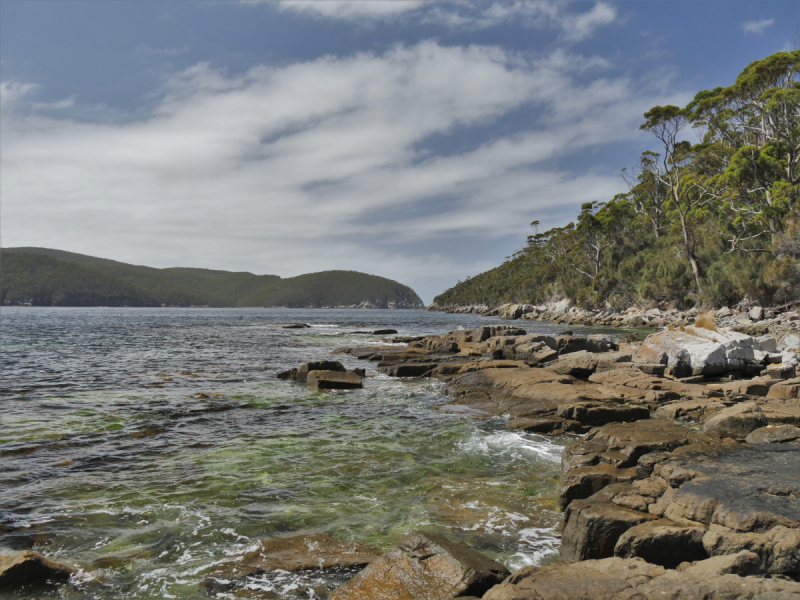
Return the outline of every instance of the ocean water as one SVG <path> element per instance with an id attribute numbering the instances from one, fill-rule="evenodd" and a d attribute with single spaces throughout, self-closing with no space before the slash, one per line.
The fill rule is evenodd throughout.
<path id="1" fill-rule="evenodd" d="M 273 572 L 223 586 L 207 573 L 222 561 L 237 559 L 258 537 L 313 530 L 386 548 L 413 529 L 424 527 L 467 542 L 512 569 L 553 559 L 559 545 L 556 491 L 561 449 L 569 440 L 508 431 L 502 418 L 480 422 L 436 412 L 433 406 L 446 400 L 439 381 L 394 379 L 375 372 L 375 365 L 337 354 L 347 367 L 367 366 L 364 390 L 315 393 L 299 383 L 276 380 L 275 373 L 308 360 L 323 359 L 336 347 L 386 343 L 384 338 L 353 333 L 392 327 L 404 335 L 431 334 L 501 322 L 471 315 L 379 310 L 1 308 L 0 319 L 0 549 L 31 549 L 82 568 L 72 584 L 48 591 L 47 598 L 321 598 L 354 573 Z M 528 331 L 560 331 L 559 325 L 523 322 Z M 311 325 L 308 329 L 284 329 L 282 325 L 301 322 Z M 13 597 L 42 597 L 35 591 Z"/>

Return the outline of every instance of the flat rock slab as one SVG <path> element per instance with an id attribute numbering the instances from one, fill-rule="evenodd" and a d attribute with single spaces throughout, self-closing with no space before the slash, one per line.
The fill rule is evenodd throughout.
<path id="1" fill-rule="evenodd" d="M 238 559 L 219 564 L 208 574 L 213 578 L 236 579 L 256 573 L 280 570 L 292 572 L 315 569 L 325 570 L 339 567 L 350 568 L 363 568 L 380 556 L 380 552 L 372 546 L 358 542 L 345 540 L 322 533 L 304 533 L 281 536 L 269 537 L 260 539 L 243 555 Z"/>
<path id="2" fill-rule="evenodd" d="M 53 561 L 36 552 L 30 551 L 21 551 L 0 554 L 0 592 L 10 592 L 22 586 L 39 586 L 63 583 L 67 582 L 71 576 L 77 572 L 75 567 Z"/>
<path id="3" fill-rule="evenodd" d="M 800 446 L 788 444 L 772 444 L 752 445 L 739 445 L 727 452 L 703 456 L 677 456 L 654 466 L 654 474 L 669 482 L 676 474 L 682 480 L 664 511 L 664 516 L 675 521 L 686 519 L 707 525 L 717 524 L 741 532 L 764 532 L 777 525 L 796 529 L 800 523 Z"/>
<path id="4" fill-rule="evenodd" d="M 317 390 L 338 389 L 359 389 L 363 387 L 362 379 L 358 374 L 351 372 L 329 371 L 325 370 L 309 371 L 306 381 L 307 386 Z"/>
<path id="5" fill-rule="evenodd" d="M 746 436 L 746 442 L 752 444 L 775 443 L 780 443 L 791 442 L 800 439 L 800 428 L 792 425 L 779 425 L 775 426 L 767 426 L 756 429 Z"/>
<path id="6" fill-rule="evenodd" d="M 335 590 L 330 596 L 330 600 L 447 600 L 458 597 L 480 596 L 507 577 L 509 573 L 504 567 L 462 543 L 453 542 L 438 534 L 422 532 L 412 532 L 348 582 Z"/>
<path id="7" fill-rule="evenodd" d="M 668 570 L 638 558 L 626 559 L 616 557 L 574 563 L 554 563 L 541 567 L 525 567 L 484 595 L 483 600 L 644 600 L 654 598 L 667 598 L 671 600 L 734 600 L 742 599 L 781 600 L 800 600 L 800 582 L 766 579 L 718 573 L 711 569 L 693 568 L 682 571 Z"/>

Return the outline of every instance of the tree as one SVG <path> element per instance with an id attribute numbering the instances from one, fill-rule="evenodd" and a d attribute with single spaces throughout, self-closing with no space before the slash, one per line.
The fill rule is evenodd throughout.
<path id="1" fill-rule="evenodd" d="M 685 170 L 694 158 L 690 142 L 680 140 L 680 134 L 691 123 L 689 111 L 672 105 L 654 107 L 644 114 L 646 121 L 639 127 L 653 134 L 661 143 L 663 151 L 653 163 L 651 168 L 655 178 L 667 188 L 671 196 L 672 206 L 678 215 L 685 255 L 691 266 L 698 291 L 702 293 L 701 274 L 695 250 L 693 219 L 697 210 L 710 200 L 699 180 L 687 183 L 684 179 Z"/>

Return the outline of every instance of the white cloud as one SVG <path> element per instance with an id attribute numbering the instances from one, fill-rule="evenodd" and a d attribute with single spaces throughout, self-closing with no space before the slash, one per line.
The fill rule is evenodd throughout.
<path id="1" fill-rule="evenodd" d="M 341 20 L 367 19 L 372 20 L 387 20 L 420 7 L 424 2 L 413 0 L 322 0 L 281 0 L 278 4 L 281 10 L 289 11 L 314 17 Z M 253 3 L 273 0 L 244 0 Z"/>
<path id="2" fill-rule="evenodd" d="M 114 123 L 83 122 L 24 111 L 24 95 L 33 88 L 17 83 L 3 84 L 2 180 L 3 244 L 53 247 L 155 266 L 198 266 L 290 275 L 333 268 L 355 269 L 391 277 L 416 287 L 427 300 L 460 278 L 492 266 L 478 251 L 482 244 L 503 239 L 523 240 L 532 217 L 557 226 L 583 201 L 608 198 L 623 187 L 619 177 L 546 166 L 554 159 L 566 159 L 580 151 L 636 138 L 641 114 L 655 104 L 684 104 L 689 98 L 669 96 L 638 81 L 599 77 L 604 60 L 557 51 L 532 63 L 492 46 L 446 47 L 428 41 L 412 47 L 399 46 L 381 55 L 362 53 L 347 57 L 327 57 L 277 68 L 257 67 L 234 77 L 201 63 L 173 77 L 153 111 L 136 119 Z M 489 134 L 463 149 L 434 153 L 427 140 L 487 124 L 516 109 L 539 115 L 538 123 L 509 135 Z M 594 75 L 588 82 L 577 79 L 579 73 Z"/>
<path id="3" fill-rule="evenodd" d="M 36 103 L 32 105 L 33 108 L 39 110 L 62 110 L 66 109 L 71 108 L 75 105 L 76 96 L 74 95 L 67 98 L 57 101 L 48 103 Z"/>
<path id="4" fill-rule="evenodd" d="M 425 24 L 438 25 L 453 29 L 478 30 L 502 25 L 513 24 L 532 29 L 554 29 L 560 31 L 564 40 L 579 41 L 588 38 L 600 27 L 614 23 L 618 19 L 614 7 L 604 2 L 596 2 L 588 12 L 574 12 L 570 3 L 562 0 L 498 0 L 493 2 L 445 1 L 389 1 L 353 0 L 349 1 L 331 0 L 283 0 L 277 4 L 281 10 L 316 18 L 371 23 L 396 19 L 402 16 L 412 17 Z M 257 3 L 266 0 L 244 0 L 249 3 Z"/>
<path id="5" fill-rule="evenodd" d="M 0 82 L 0 109 L 8 111 L 14 108 L 27 96 L 36 90 L 38 86 L 34 84 L 22 83 L 14 81 Z"/>
<path id="6" fill-rule="evenodd" d="M 775 19 L 771 19 L 757 20 L 751 20 L 746 22 L 741 25 L 742 30 L 746 33 L 752 34 L 759 35 L 763 34 L 764 30 L 774 24 Z"/>

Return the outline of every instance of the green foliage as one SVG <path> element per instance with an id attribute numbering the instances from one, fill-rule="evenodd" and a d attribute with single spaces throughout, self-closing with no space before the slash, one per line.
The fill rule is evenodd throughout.
<path id="1" fill-rule="evenodd" d="M 405 307 L 422 307 L 422 302 L 412 289 L 389 279 L 351 271 L 328 271 L 284 279 L 274 275 L 259 275 L 202 269 L 180 268 L 157 269 L 61 251 L 37 248 L 3 249 L 0 277 L 0 305 L 30 304 L 48 306 L 162 306 L 264 307 L 269 306 L 302 307 L 319 307 L 352 306 L 367 301 L 374 306 L 388 307 L 390 303 Z"/>
<path id="2" fill-rule="evenodd" d="M 597 201 L 583 204 L 576 223 L 542 232 L 535 231 L 525 247 L 506 263 L 454 287 L 434 299 L 435 304 L 499 304 L 505 302 L 536 303 L 563 296 L 583 306 L 597 307 L 609 304 L 618 308 L 632 303 L 705 304 L 734 304 L 748 298 L 766 304 L 797 299 L 800 292 L 800 101 L 800 51 L 777 53 L 747 66 L 732 85 L 699 92 L 686 107 L 657 106 L 646 112 L 640 129 L 653 133 L 658 148 L 643 153 L 638 164 L 622 173 L 630 191 L 606 203 Z M 690 125 L 705 133 L 701 142 L 694 145 L 682 138 Z"/>

